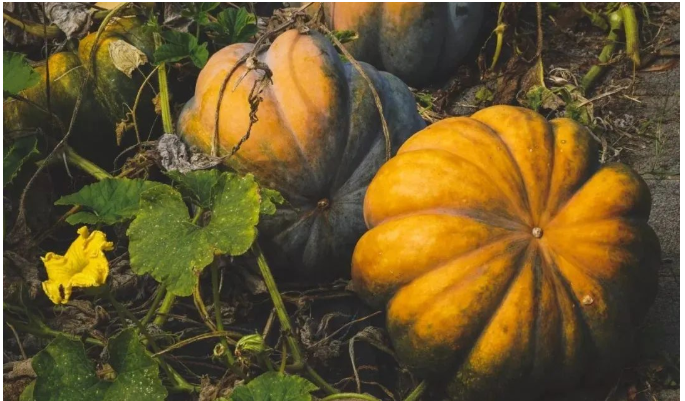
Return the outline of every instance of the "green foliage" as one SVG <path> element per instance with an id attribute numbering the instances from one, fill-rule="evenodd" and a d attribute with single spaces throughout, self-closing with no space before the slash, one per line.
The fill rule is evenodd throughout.
<path id="1" fill-rule="evenodd" d="M 433 104 L 433 95 L 429 92 L 417 92 L 419 93 L 415 93 L 415 98 L 418 104 L 426 110 L 432 110 Z"/>
<path id="2" fill-rule="evenodd" d="M 218 44 L 224 46 L 236 43 L 244 42 L 250 39 L 258 32 L 256 16 L 250 13 L 244 8 L 234 9 L 236 8 L 226 8 L 217 15 L 217 21 L 207 24 L 207 29 L 213 32 L 215 41 Z"/>
<path id="3" fill-rule="evenodd" d="M 190 219 L 187 208 L 180 193 L 168 185 L 159 185 L 143 193 L 141 197 L 140 211 L 128 229 L 131 268 L 138 274 L 150 273 L 157 281 L 164 283 L 169 291 L 176 295 L 187 296 L 191 294 L 197 280 L 197 273 L 212 262 L 215 255 L 228 254 L 235 256 L 243 254 L 249 249 L 256 237 L 256 227 L 259 218 L 260 202 L 259 189 L 252 176 L 240 177 L 231 173 L 223 173 L 214 188 L 214 199 L 211 209 L 211 221 L 204 227 L 197 225 Z"/>
<path id="4" fill-rule="evenodd" d="M 33 155 L 39 153 L 37 149 L 37 139 L 35 135 L 31 135 L 16 139 L 10 146 L 3 146 L 3 187 L 7 186 L 16 176 L 24 163 Z"/>
<path id="5" fill-rule="evenodd" d="M 76 213 L 68 217 L 66 221 L 72 225 L 81 224 L 97 224 L 101 223 L 109 225 L 117 223 L 133 218 L 138 210 L 141 193 L 161 184 L 139 179 L 115 178 L 108 178 L 84 187 L 80 191 L 63 197 L 56 201 L 55 205 L 80 205 L 87 210 Z"/>
<path id="6" fill-rule="evenodd" d="M 193 19 L 198 25 L 203 26 L 209 24 L 209 13 L 213 10 L 219 6 L 220 2 L 194 2 L 192 3 L 187 3 L 188 9 L 183 11 L 182 14 L 185 18 L 186 17 Z"/>
<path id="7" fill-rule="evenodd" d="M 311 401 L 312 397 L 310 393 L 317 390 L 316 386 L 302 377 L 273 372 L 267 372 L 257 377 L 246 385 L 240 386 L 235 388 L 229 399 L 231 401 Z"/>
<path id="8" fill-rule="evenodd" d="M 194 65 L 200 68 L 204 67 L 208 59 L 209 55 L 207 48 L 207 43 L 198 44 L 198 38 L 189 33 L 180 32 L 169 30 L 161 33 L 166 43 L 158 47 L 154 53 L 154 59 L 156 63 L 171 62 L 176 62 L 188 58 L 192 61 Z"/>
<path id="9" fill-rule="evenodd" d="M 175 171 L 168 172 L 167 174 L 175 183 L 178 189 L 184 197 L 203 209 L 209 209 L 213 203 L 214 197 L 216 193 L 216 187 L 220 179 L 220 175 L 218 170 L 212 169 L 210 170 L 198 170 L 189 172 L 185 174 Z"/>
<path id="10" fill-rule="evenodd" d="M 96 373 L 94 363 L 88 359 L 82 343 L 59 336 L 33 358 L 32 364 L 37 376 L 32 398 L 38 401 L 56 401 L 131 400 L 150 401 L 165 400 L 167 392 L 158 376 L 158 365 L 147 353 L 143 345 L 139 342 L 135 330 L 129 329 L 120 333 L 109 341 L 107 348 L 110 356 L 109 363 L 116 373 L 116 377 L 111 381 L 100 380 Z"/>
<path id="11" fill-rule="evenodd" d="M 260 188 L 260 195 L 262 200 L 260 207 L 260 214 L 271 215 L 275 214 L 277 206 L 275 205 L 281 205 L 286 201 L 281 194 L 277 191 L 272 189 L 266 188 Z"/>
<path id="12" fill-rule="evenodd" d="M 8 51 L 3 51 L 3 93 L 4 97 L 11 95 L 17 95 L 22 91 L 31 87 L 39 83 L 42 77 L 29 65 L 24 54 Z"/>
<path id="13" fill-rule="evenodd" d="M 330 35 L 331 35 L 338 39 L 342 44 L 346 43 L 351 42 L 358 39 L 359 37 L 357 33 L 355 31 L 351 30 L 334 30 L 328 35 L 330 40 Z"/>
<path id="14" fill-rule="evenodd" d="M 482 86 L 475 94 L 475 100 L 477 104 L 482 104 L 492 102 L 494 98 L 492 91 L 485 86 Z"/>

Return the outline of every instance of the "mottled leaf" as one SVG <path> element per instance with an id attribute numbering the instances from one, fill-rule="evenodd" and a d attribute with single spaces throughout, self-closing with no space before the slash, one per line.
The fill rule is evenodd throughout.
<path id="1" fill-rule="evenodd" d="M 142 194 L 140 211 L 128 229 L 131 268 L 138 274 L 150 273 L 157 281 L 164 283 L 171 292 L 180 296 L 187 296 L 191 294 L 197 279 L 197 273 L 213 261 L 215 254 L 229 254 L 235 256 L 245 253 L 250 247 L 256 236 L 256 227 L 259 217 L 260 199 L 257 185 L 251 175 L 242 177 L 229 173 L 223 173 L 215 187 L 215 191 L 210 223 L 203 227 L 193 223 L 180 193 L 170 186 L 160 185 Z"/>
<path id="2" fill-rule="evenodd" d="M 231 401 L 311 401 L 312 397 L 310 393 L 317 390 L 317 386 L 301 377 L 293 375 L 287 375 L 275 372 L 267 372 L 257 377 L 246 385 L 240 386 L 235 388 L 229 399 Z"/>
<path id="3" fill-rule="evenodd" d="M 33 358 L 32 364 L 37 376 L 32 398 L 38 401 L 83 401 L 104 400 L 108 401 L 123 400 L 150 401 L 165 400 L 167 393 L 159 378 L 159 370 L 157 364 L 148 354 L 143 345 L 139 342 L 135 331 L 128 328 L 110 340 L 107 348 L 110 356 L 109 363 L 115 371 L 114 381 L 99 380 L 95 370 L 95 364 L 87 357 L 82 342 L 74 341 L 63 336 L 59 336 Z"/>
<path id="4" fill-rule="evenodd" d="M 212 206 L 216 192 L 216 187 L 220 179 L 220 175 L 218 170 L 213 169 L 211 170 L 201 170 L 191 171 L 185 174 L 175 171 L 168 172 L 167 175 L 173 180 L 184 197 L 189 199 L 198 206 L 208 210 Z"/>

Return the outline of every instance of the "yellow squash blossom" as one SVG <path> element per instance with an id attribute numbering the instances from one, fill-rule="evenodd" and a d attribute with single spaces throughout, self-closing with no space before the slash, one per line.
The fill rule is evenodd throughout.
<path id="1" fill-rule="evenodd" d="M 42 283 L 43 290 L 54 304 L 63 304 L 68 302 L 72 292 L 72 287 L 91 287 L 103 285 L 109 272 L 108 262 L 103 252 L 113 250 L 113 242 L 106 242 L 106 235 L 100 231 L 89 232 L 88 228 L 84 226 L 78 229 L 79 236 L 71 245 L 64 256 L 50 252 L 41 258 L 47 271 L 48 280 Z"/>

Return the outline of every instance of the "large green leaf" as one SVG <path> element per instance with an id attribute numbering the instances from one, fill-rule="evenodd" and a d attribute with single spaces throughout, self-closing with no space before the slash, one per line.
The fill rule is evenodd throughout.
<path id="1" fill-rule="evenodd" d="M 256 227 L 259 218 L 260 204 L 259 188 L 251 175 L 240 177 L 231 173 L 223 173 L 215 187 L 214 201 L 211 210 L 211 220 L 207 226 L 202 227 L 193 223 L 180 193 L 170 186 L 161 185 L 144 192 L 141 197 L 140 211 L 128 229 L 131 268 L 138 274 L 150 273 L 156 280 L 165 284 L 169 291 L 176 295 L 187 296 L 191 294 L 197 279 L 197 273 L 212 262 L 215 255 L 228 254 L 235 256 L 245 253 L 251 246 L 256 236 Z"/>
<path id="2" fill-rule="evenodd" d="M 108 178 L 84 187 L 79 192 L 62 197 L 55 202 L 56 205 L 81 205 L 87 210 L 70 215 L 66 221 L 72 225 L 81 224 L 96 224 L 101 223 L 111 225 L 134 217 L 139 208 L 139 202 L 141 193 L 161 184 L 155 182 L 138 179 L 116 178 Z"/>
<path id="3" fill-rule="evenodd" d="M 258 32 L 256 16 L 250 13 L 244 8 L 238 8 L 240 9 L 230 8 L 225 9 L 218 14 L 216 22 L 207 24 L 207 28 L 215 33 L 215 41 L 223 45 L 228 45 L 247 41 Z"/>
<path id="4" fill-rule="evenodd" d="M 310 393 L 317 390 L 316 386 L 302 377 L 274 372 L 267 372 L 257 377 L 246 385 L 240 386 L 235 388 L 229 399 L 231 401 L 311 401 L 312 397 Z"/>
<path id="5" fill-rule="evenodd" d="M 169 30 L 162 33 L 166 43 L 157 48 L 154 53 L 154 58 L 156 63 L 181 61 L 187 57 L 199 68 L 203 68 L 208 59 L 209 55 L 207 48 L 207 43 L 198 44 L 198 40 L 193 34 Z"/>
<path id="6" fill-rule="evenodd" d="M 96 401 L 103 400 L 112 401 L 117 400 L 156 401 L 166 399 L 167 392 L 158 376 L 158 368 L 156 363 L 148 354 L 138 339 L 134 330 L 128 329 L 111 339 L 108 345 L 110 359 L 109 363 L 116 373 L 116 378 L 112 381 L 101 380 L 97 377 L 94 363 L 88 359 L 82 343 L 60 336 L 55 339 L 32 359 L 32 366 L 37 375 L 33 394 L 35 401 Z"/>
<path id="7" fill-rule="evenodd" d="M 16 95 L 22 91 L 39 83 L 41 78 L 39 74 L 28 64 L 24 54 L 8 51 L 3 51 L 3 93 L 5 97 L 9 94 Z"/>
<path id="8" fill-rule="evenodd" d="M 216 187 L 220 180 L 220 175 L 219 171 L 215 169 L 209 170 L 196 170 L 183 174 L 177 171 L 171 171 L 166 174 L 176 183 L 184 198 L 187 198 L 197 205 L 205 209 L 209 209 L 212 206 L 216 192 Z"/>
<path id="9" fill-rule="evenodd" d="M 19 138 L 10 145 L 3 148 L 3 187 L 7 186 L 16 176 L 23 164 L 34 154 L 39 153 L 36 147 L 37 143 L 37 139 L 35 135 L 31 135 Z"/>

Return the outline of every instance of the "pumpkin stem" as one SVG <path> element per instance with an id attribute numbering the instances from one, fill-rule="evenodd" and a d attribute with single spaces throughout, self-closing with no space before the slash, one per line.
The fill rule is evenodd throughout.
<path id="1" fill-rule="evenodd" d="M 539 227 L 534 227 L 532 230 L 532 235 L 536 238 L 541 238 L 543 234 L 543 230 Z"/>

